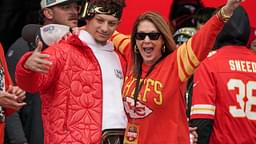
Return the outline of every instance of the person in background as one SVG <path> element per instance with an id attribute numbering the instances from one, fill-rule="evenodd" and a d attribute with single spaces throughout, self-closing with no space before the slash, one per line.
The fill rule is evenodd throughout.
<path id="1" fill-rule="evenodd" d="M 41 103 L 39 94 L 33 93 L 26 93 L 27 98 L 26 99 L 27 105 L 21 109 L 21 111 L 12 115 L 12 116 L 8 117 L 6 121 L 6 136 L 5 140 L 6 144 L 17 144 L 30 143 L 43 144 L 43 129 L 41 117 Z M 77 0 L 57 0 L 55 1 L 41 0 L 40 21 L 41 25 L 56 24 L 61 24 L 72 28 L 77 26 L 80 6 Z M 26 42 L 22 37 L 17 40 L 11 46 L 8 50 L 6 58 L 11 77 L 15 84 L 15 78 L 14 78 L 16 66 L 18 61 L 24 53 L 34 50 L 36 46 L 34 41 Z M 47 28 L 44 29 L 49 33 L 51 31 L 55 32 L 53 28 L 49 26 L 47 30 Z M 30 29 L 28 27 L 24 33 L 29 33 Z M 38 31 L 40 31 L 40 27 L 38 27 Z"/>
<path id="2" fill-rule="evenodd" d="M 5 54 L 13 42 L 20 37 L 20 32 L 23 26 L 29 23 L 38 23 L 38 18 L 39 14 L 38 11 L 40 8 L 40 1 L 42 0 L 24 0 L 20 1 L 14 0 L 1 0 L 0 3 L 0 40 L 3 46 Z"/>
<path id="3" fill-rule="evenodd" d="M 196 33 L 196 29 L 193 27 L 184 27 L 179 29 L 173 34 L 173 38 L 177 46 L 178 47 L 182 45 L 184 43 Z"/>
<path id="4" fill-rule="evenodd" d="M 0 42 L 0 144 L 3 144 L 4 140 L 4 134 L 5 122 L 5 118 L 16 110 L 18 110 L 22 108 L 22 107 L 27 104 L 24 102 L 23 101 L 25 97 L 25 91 L 16 86 L 12 86 L 12 81 L 10 77 L 10 75 L 8 71 L 7 65 L 4 54 L 4 50 Z"/>
<path id="5" fill-rule="evenodd" d="M 217 37 L 215 46 L 214 47 L 216 50 L 211 53 L 201 64 L 194 75 L 194 84 L 192 101 L 190 125 L 197 127 L 198 139 L 198 144 L 203 144 L 207 143 L 211 144 L 226 143 L 252 144 L 256 143 L 256 122 L 255 124 L 256 116 L 255 106 L 256 78 L 256 51 L 247 46 L 250 32 L 250 26 L 248 16 L 245 10 L 241 6 L 235 10 L 233 15 L 229 21 L 225 25 L 223 29 Z"/>
<path id="6" fill-rule="evenodd" d="M 194 16 L 196 12 L 196 11 L 202 7 L 202 4 L 200 0 L 174 0 L 174 2 L 171 6 L 171 10 L 169 12 L 169 19 L 170 23 L 169 24 L 174 27 L 174 30 L 171 32 L 174 32 L 181 28 L 186 27 L 195 27 L 196 23 L 195 23 L 193 15 Z"/>
<path id="7" fill-rule="evenodd" d="M 194 16 L 193 17 L 194 21 L 195 19 L 195 28 L 198 30 L 211 18 L 214 13 L 215 15 L 215 12 L 217 12 L 215 8 L 205 7 L 203 7 L 201 8 L 196 11 Z"/>
<path id="8" fill-rule="evenodd" d="M 113 35 L 112 39 L 119 50 L 125 57 L 128 64 L 123 90 L 123 98 L 125 109 L 128 119 L 128 124 L 126 130 L 124 143 L 131 144 L 140 144 L 155 143 L 174 144 L 176 143 L 189 144 L 189 133 L 188 124 L 185 112 L 185 103 L 183 95 L 180 91 L 181 86 L 193 73 L 196 68 L 207 55 L 214 45 L 214 41 L 224 25 L 232 15 L 234 10 L 239 6 L 241 0 L 228 0 L 224 7 L 204 25 L 204 27 L 185 43 L 178 48 L 171 37 L 171 33 L 167 24 L 161 16 L 154 12 L 147 12 L 140 15 L 135 22 L 133 28 L 130 38 L 117 32 Z"/>
<path id="9" fill-rule="evenodd" d="M 42 103 L 42 116 L 44 128 L 44 144 L 55 143 L 75 143 L 88 144 L 97 143 L 112 144 L 116 143 L 121 144 L 123 141 L 124 130 L 127 123 L 127 119 L 124 110 L 122 99 L 121 91 L 124 78 L 125 68 L 125 62 L 121 56 L 115 51 L 113 45 L 109 40 L 119 23 L 121 18 L 123 9 L 125 5 L 125 1 L 121 0 L 91 0 L 86 4 L 85 11 L 86 30 L 82 30 L 78 36 L 73 35 L 62 41 L 49 47 L 42 52 L 41 42 L 34 52 L 30 52 L 23 55 L 16 67 L 16 82 L 27 91 L 32 92 L 40 92 Z"/>

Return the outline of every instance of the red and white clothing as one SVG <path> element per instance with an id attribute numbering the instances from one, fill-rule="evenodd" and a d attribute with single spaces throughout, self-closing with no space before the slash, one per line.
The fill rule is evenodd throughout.
<path id="1" fill-rule="evenodd" d="M 53 62 L 47 74 L 34 72 L 28 70 L 23 67 L 24 63 L 31 53 L 28 53 L 23 56 L 19 62 L 16 69 L 16 80 L 18 85 L 25 90 L 31 92 L 39 91 L 42 101 L 42 115 L 44 130 L 44 144 L 51 144 L 71 143 L 82 144 L 96 144 L 101 143 L 102 130 L 106 129 L 125 128 L 127 123 L 126 116 L 123 107 L 121 92 L 124 78 L 124 72 L 122 68 L 125 68 L 125 62 L 119 54 L 114 51 L 113 44 L 109 42 L 105 46 L 97 44 L 90 34 L 82 30 L 80 36 L 71 36 L 57 44 L 48 47 L 43 53 L 50 55 L 49 60 Z"/>
<path id="2" fill-rule="evenodd" d="M 194 83 L 192 104 L 191 113 L 191 119 L 213 119 L 213 127 L 210 138 L 210 144 L 255 144 L 256 142 L 256 52 L 242 46 L 226 46 L 214 52 L 208 58 L 203 61 L 194 76 Z"/>
<path id="3" fill-rule="evenodd" d="M 0 42 L 0 91 L 4 91 L 9 87 L 7 86 L 12 85 L 12 81 L 8 70 L 6 61 L 5 59 L 4 50 Z M 4 129 L 5 125 L 4 121 L 0 121 L 0 144 L 2 144 L 4 141 Z M 9 115 L 14 112 L 16 111 L 13 109 L 7 109 L 0 106 L 0 113 L 3 114 L 4 118 L 7 115 Z"/>
<path id="4" fill-rule="evenodd" d="M 183 93 L 181 90 L 181 86 L 194 71 L 199 64 L 207 55 L 210 50 L 213 46 L 216 36 L 222 28 L 224 23 L 214 16 L 195 36 L 157 64 L 152 72 L 145 78 L 145 74 L 149 71 L 149 66 L 142 64 L 142 78 L 144 82 L 139 93 L 136 109 L 134 113 L 134 98 L 133 98 L 136 80 L 132 73 L 132 69 L 131 48 L 129 44 L 129 39 L 123 35 L 119 34 L 114 35 L 113 38 L 115 46 L 119 47 L 121 52 L 123 52 L 128 62 L 128 67 L 123 88 L 123 96 L 124 104 L 129 124 L 135 127 L 134 133 L 126 133 L 125 138 L 129 139 L 134 136 L 139 139 L 130 142 L 141 144 L 175 144 L 179 143 L 184 144 L 189 144 L 189 136 L 187 120 L 185 112 L 185 103 Z M 127 127 L 128 129 L 133 127 Z"/>
<path id="5" fill-rule="evenodd" d="M 88 32 L 84 31 L 80 31 L 80 33 L 79 38 L 86 44 L 90 47 L 94 54 L 97 59 L 99 66 L 100 64 L 102 78 L 103 92 L 103 111 L 102 126 L 102 130 L 118 128 L 125 128 L 127 123 L 127 121 L 123 106 L 122 100 L 122 96 L 121 91 L 123 83 L 124 77 L 124 73 L 123 68 L 125 71 L 125 68 L 124 64 L 122 69 L 122 64 L 120 60 L 120 56 L 114 50 L 113 44 L 109 41 L 106 45 L 103 46 L 95 42 L 93 38 Z"/>

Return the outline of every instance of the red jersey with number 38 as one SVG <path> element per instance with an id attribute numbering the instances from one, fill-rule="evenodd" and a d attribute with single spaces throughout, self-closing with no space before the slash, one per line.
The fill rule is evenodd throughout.
<path id="1" fill-rule="evenodd" d="M 256 144 L 256 52 L 241 46 L 226 46 L 214 52 L 206 59 L 201 64 L 195 75 L 194 80 L 193 97 L 191 115 L 191 119 L 195 119 L 199 118 L 206 119 L 213 119 L 214 121 L 212 133 L 211 132 L 210 144 Z"/>

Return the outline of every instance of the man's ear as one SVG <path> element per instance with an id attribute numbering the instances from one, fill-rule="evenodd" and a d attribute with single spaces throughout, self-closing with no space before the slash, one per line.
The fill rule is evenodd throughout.
<path id="1" fill-rule="evenodd" d="M 53 13 L 52 9 L 48 8 L 44 8 L 43 13 L 44 16 L 48 19 L 53 19 Z"/>

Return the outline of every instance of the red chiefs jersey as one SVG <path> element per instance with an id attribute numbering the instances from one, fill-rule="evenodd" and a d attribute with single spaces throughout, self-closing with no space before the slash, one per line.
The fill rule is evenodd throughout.
<path id="1" fill-rule="evenodd" d="M 199 118 L 204 119 L 212 119 L 214 120 L 212 132 L 210 138 L 210 144 L 256 144 L 256 52 L 242 46 L 226 46 L 216 51 L 210 56 L 202 62 L 194 76 L 194 83 L 192 103 L 191 114 L 191 119 L 195 119 Z"/>
<path id="2" fill-rule="evenodd" d="M 185 111 L 185 105 L 182 87 L 183 82 L 191 75 L 202 59 L 206 57 L 209 51 L 213 46 L 216 36 L 223 26 L 223 23 L 215 15 L 195 36 L 172 53 L 158 63 L 150 74 L 146 78 L 145 75 L 149 70 L 149 66 L 142 64 L 142 74 L 143 84 L 138 96 L 138 100 L 136 104 L 136 111 L 134 111 L 134 98 L 133 98 L 136 80 L 132 73 L 132 66 L 131 51 L 129 43 L 129 38 L 123 38 L 126 36 L 119 34 L 115 34 L 113 37 L 113 42 L 125 56 L 128 62 L 128 67 L 123 88 L 123 97 L 125 109 L 128 117 L 128 122 L 129 122 L 125 136 L 126 141 L 123 143 L 153 144 L 189 144 L 189 137 L 188 126 Z"/>

